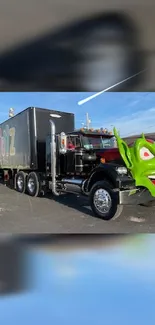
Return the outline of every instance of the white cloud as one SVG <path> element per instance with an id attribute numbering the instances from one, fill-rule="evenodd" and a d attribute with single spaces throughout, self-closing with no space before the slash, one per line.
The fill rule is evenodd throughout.
<path id="1" fill-rule="evenodd" d="M 64 278 L 76 278 L 78 275 L 78 271 L 76 267 L 67 265 L 61 265 L 61 268 L 57 267 L 56 270 L 57 277 L 58 276 Z"/>
<path id="2" fill-rule="evenodd" d="M 140 99 L 133 101 L 130 103 L 129 102 L 128 108 L 130 106 L 131 107 L 135 106 L 137 104 L 142 100 Z"/>
<path id="3" fill-rule="evenodd" d="M 114 125 L 120 132 L 121 136 L 125 136 L 137 134 L 144 132 L 147 133 L 151 132 L 155 132 L 155 107 L 153 107 L 151 108 L 146 110 L 140 111 L 137 112 L 127 116 L 122 116 L 124 117 L 115 120 L 111 120 L 111 124 L 105 126 L 110 129 L 111 129 L 111 125 Z"/>

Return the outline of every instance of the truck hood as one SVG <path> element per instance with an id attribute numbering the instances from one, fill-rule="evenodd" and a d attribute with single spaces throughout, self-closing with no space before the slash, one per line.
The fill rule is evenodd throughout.
<path id="1" fill-rule="evenodd" d="M 116 148 L 107 148 L 109 149 L 104 149 L 98 150 L 96 151 L 96 155 L 100 158 L 104 158 L 106 162 L 111 162 L 109 161 L 117 162 L 122 161 L 122 159 L 118 149 Z"/>

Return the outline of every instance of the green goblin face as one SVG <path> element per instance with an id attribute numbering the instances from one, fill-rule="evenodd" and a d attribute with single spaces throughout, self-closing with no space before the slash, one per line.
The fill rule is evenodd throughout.
<path id="1" fill-rule="evenodd" d="M 114 127 L 114 134 L 116 138 L 119 151 L 121 156 L 124 161 L 126 166 L 135 180 L 136 184 L 136 186 L 140 186 L 145 187 L 149 190 L 152 196 L 155 197 L 155 144 L 147 141 L 145 138 L 144 134 L 142 134 L 142 137 L 137 139 L 131 147 L 128 147 L 128 146 L 125 141 L 121 139 L 116 129 Z"/>

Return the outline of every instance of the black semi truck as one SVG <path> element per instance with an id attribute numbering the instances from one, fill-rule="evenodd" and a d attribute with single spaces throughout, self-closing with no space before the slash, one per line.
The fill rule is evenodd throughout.
<path id="1" fill-rule="evenodd" d="M 51 190 L 54 195 L 58 196 L 65 192 L 79 192 L 89 197 L 91 207 L 95 216 L 108 220 L 115 218 L 119 215 L 123 204 L 133 204 L 133 198 L 132 191 L 135 195 L 135 183 L 123 163 L 119 158 L 118 151 L 114 146 L 114 136 L 110 133 L 104 130 L 87 130 L 85 129 L 75 130 L 74 123 L 74 114 L 39 108 L 30 107 L 6 121 L 0 125 L 0 167 L 1 177 L 6 184 L 12 182 L 15 190 L 21 193 L 25 193 L 31 196 L 40 196 Z"/>

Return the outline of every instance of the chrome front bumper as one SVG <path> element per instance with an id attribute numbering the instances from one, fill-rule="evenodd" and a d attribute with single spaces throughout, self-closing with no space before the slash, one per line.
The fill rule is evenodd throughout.
<path id="1" fill-rule="evenodd" d="M 121 205 L 136 205 L 143 204 L 147 203 L 151 201 L 155 201 L 155 198 L 151 196 L 150 192 L 148 190 L 144 189 L 134 188 L 136 189 L 127 190 L 123 190 L 118 192 L 118 194 L 119 198 L 118 198 L 120 206 Z"/>

